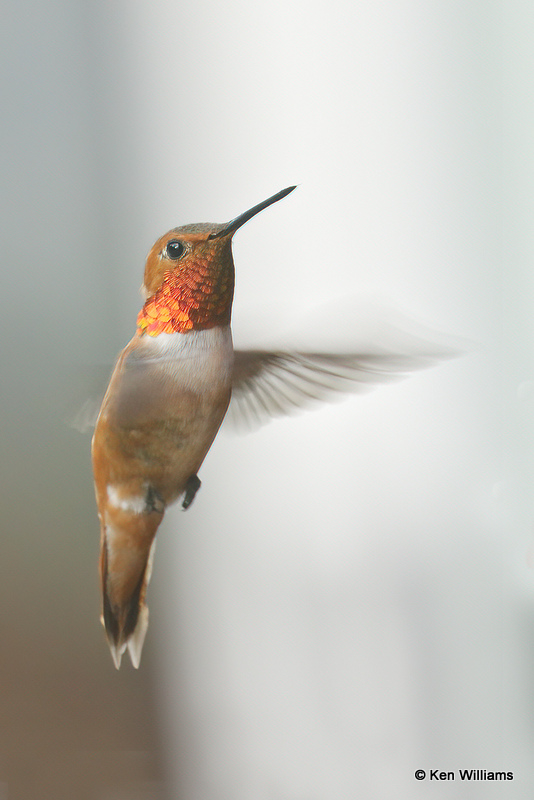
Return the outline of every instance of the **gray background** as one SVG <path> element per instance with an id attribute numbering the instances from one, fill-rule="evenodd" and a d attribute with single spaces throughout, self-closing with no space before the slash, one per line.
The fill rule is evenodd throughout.
<path id="1" fill-rule="evenodd" d="M 523 798 L 532 784 L 534 628 L 533 444 L 532 93 L 532 10 L 529 4 L 339 0 L 331 2 L 41 2 L 4 2 L 1 27 L 2 305 L 2 554 L 0 562 L 0 798 L 315 800 L 430 797 Z M 188 515 L 171 512 L 160 533 L 150 599 L 152 617 L 141 668 L 114 670 L 98 620 L 97 527 L 89 460 L 89 442 L 64 422 L 134 331 L 145 252 L 167 228 L 194 221 L 226 221 L 292 182 L 300 187 L 236 234 L 235 340 L 239 344 L 305 343 L 330 349 L 371 336 L 391 336 L 389 323 L 402 313 L 414 331 L 420 325 L 470 341 L 466 356 L 340 404 L 277 422 L 245 438 L 222 431 L 202 470 L 203 488 Z M 419 768 L 512 770 L 513 783 L 416 782 L 412 773 Z"/>

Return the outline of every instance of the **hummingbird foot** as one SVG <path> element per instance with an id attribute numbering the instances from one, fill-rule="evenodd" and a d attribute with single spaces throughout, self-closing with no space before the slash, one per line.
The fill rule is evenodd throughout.
<path id="1" fill-rule="evenodd" d="M 201 481 L 195 473 L 194 475 L 190 476 L 186 484 L 185 493 L 184 498 L 182 503 L 182 507 L 185 511 L 190 507 L 201 485 Z"/>

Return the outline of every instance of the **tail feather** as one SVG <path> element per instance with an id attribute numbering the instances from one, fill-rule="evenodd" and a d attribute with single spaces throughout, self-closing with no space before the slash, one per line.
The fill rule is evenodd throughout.
<path id="1" fill-rule="evenodd" d="M 127 642 L 127 647 L 132 665 L 137 669 L 139 668 L 142 650 L 146 633 L 148 628 L 149 614 L 148 606 L 145 603 L 139 611 L 136 627 Z"/>
<path id="2" fill-rule="evenodd" d="M 116 669 L 120 668 L 122 656 L 127 649 L 132 663 L 137 670 L 140 662 L 142 649 L 148 626 L 149 613 L 146 603 L 146 593 L 152 570 L 152 564 L 155 547 L 155 539 L 145 541 L 145 547 L 130 547 L 128 542 L 120 541 L 121 537 L 115 537 L 108 530 L 103 532 L 101 552 L 101 574 L 103 603 L 102 610 L 102 619 L 111 653 Z M 119 541 L 111 542 L 114 537 Z"/>

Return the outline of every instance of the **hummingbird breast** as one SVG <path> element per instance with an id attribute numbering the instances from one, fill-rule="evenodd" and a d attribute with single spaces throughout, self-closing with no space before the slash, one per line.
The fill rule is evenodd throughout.
<path id="1" fill-rule="evenodd" d="M 230 398 L 233 360 L 233 350 L 230 326 L 182 333 L 161 334 L 157 336 L 136 336 L 121 354 L 102 405 L 93 440 L 93 457 L 98 477 L 97 493 L 120 492 L 120 496 L 133 498 L 145 496 L 147 489 L 153 489 L 167 506 L 182 494 L 189 478 L 197 472 L 214 439 L 226 412 Z"/>

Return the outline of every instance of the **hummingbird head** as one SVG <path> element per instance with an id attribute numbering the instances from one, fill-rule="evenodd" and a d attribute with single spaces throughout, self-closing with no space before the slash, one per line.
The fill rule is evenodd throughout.
<path id="1" fill-rule="evenodd" d="M 143 290 L 148 298 L 138 317 L 138 333 L 155 336 L 161 333 L 184 332 L 229 324 L 234 286 L 234 267 L 231 246 L 232 237 L 236 230 L 261 210 L 286 196 L 296 187 L 290 186 L 227 223 L 222 224 L 202 223 L 185 225 L 171 230 L 158 239 L 148 254 L 145 269 Z"/>

